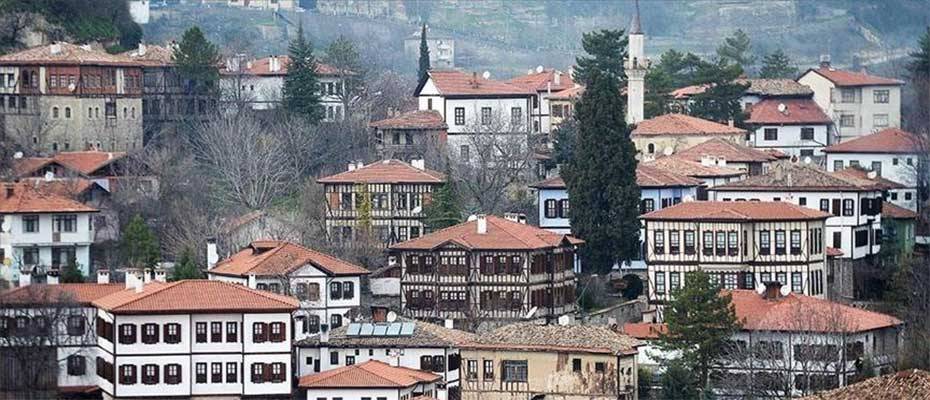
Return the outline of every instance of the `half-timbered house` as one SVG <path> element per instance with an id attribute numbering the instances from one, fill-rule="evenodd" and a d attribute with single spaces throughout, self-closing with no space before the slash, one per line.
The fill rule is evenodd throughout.
<path id="1" fill-rule="evenodd" d="M 529 318 L 553 318 L 574 312 L 575 276 L 573 270 L 576 246 L 583 243 L 578 239 L 498 217 L 481 215 L 461 224 L 414 239 L 391 246 L 390 249 L 402 267 L 401 288 L 401 306 L 405 316 L 427 320 L 452 320 L 455 326 L 471 329 L 504 321 L 511 321 Z"/>
<path id="2" fill-rule="evenodd" d="M 792 292 L 823 298 L 827 281 L 824 264 L 826 258 L 825 235 L 825 221 L 831 214 L 785 202 L 734 202 L 696 201 L 683 203 L 643 215 L 645 238 L 645 257 L 648 269 L 650 302 L 660 304 L 669 299 L 670 292 L 684 285 L 686 273 L 701 269 L 710 273 L 712 278 L 722 287 L 728 289 L 753 289 L 765 282 L 778 281 L 791 288 Z"/>
<path id="3" fill-rule="evenodd" d="M 325 223 L 331 240 L 338 242 L 348 243 L 367 234 L 386 245 L 416 238 L 425 233 L 422 210 L 431 200 L 433 191 L 446 181 L 442 173 L 426 169 L 421 159 L 409 164 L 399 160 L 389 159 L 362 166 L 351 164 L 348 171 L 319 179 L 319 183 L 323 184 L 326 198 L 327 211 Z M 361 232 L 363 225 L 370 227 L 371 232 Z"/>

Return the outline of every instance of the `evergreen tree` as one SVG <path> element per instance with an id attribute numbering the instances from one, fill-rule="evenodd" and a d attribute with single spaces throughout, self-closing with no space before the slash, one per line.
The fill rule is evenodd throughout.
<path id="1" fill-rule="evenodd" d="M 134 215 L 124 228 L 121 237 L 120 246 L 124 260 L 128 266 L 136 268 L 141 268 L 154 266 L 159 260 L 160 254 L 158 240 L 154 234 L 139 215 Z"/>
<path id="2" fill-rule="evenodd" d="M 925 32 L 918 41 L 918 50 L 910 54 L 912 59 L 909 65 L 909 69 L 913 74 L 925 77 L 930 77 L 930 26 L 928 26 Z"/>
<path id="3" fill-rule="evenodd" d="M 355 190 L 358 199 L 357 212 L 358 227 L 359 233 L 364 234 L 370 233 L 372 225 L 372 196 L 367 183 L 358 183 Z"/>
<path id="4" fill-rule="evenodd" d="M 674 360 L 669 362 L 660 378 L 660 385 L 662 389 L 662 398 L 667 399 L 681 400 L 688 399 L 697 399 L 699 394 L 694 385 L 694 378 L 691 371 L 679 362 Z"/>
<path id="5" fill-rule="evenodd" d="M 917 51 L 910 54 L 911 60 L 908 67 L 918 102 L 912 114 L 908 119 L 907 128 L 912 131 L 926 135 L 930 135 L 930 25 L 919 40 Z M 928 175 L 926 163 L 918 163 L 918 175 L 924 177 Z M 929 195 L 925 183 L 925 179 L 921 179 L 920 198 L 925 198 Z"/>
<path id="6" fill-rule="evenodd" d="M 297 38 L 290 43 L 288 48 L 290 61 L 288 68 L 288 73 L 285 77 L 282 93 L 284 107 L 288 112 L 300 116 L 312 124 L 316 124 L 324 118 L 324 111 L 321 102 L 319 91 L 320 86 L 316 60 L 313 51 L 312 43 L 306 38 L 301 24 L 298 28 Z"/>
<path id="7" fill-rule="evenodd" d="M 62 268 L 60 278 L 61 283 L 84 283 L 84 276 L 77 261 L 75 256 L 71 256 L 69 259 L 67 264 Z"/>
<path id="8" fill-rule="evenodd" d="M 591 57 L 577 57 L 574 79 L 575 82 L 579 82 L 587 87 L 593 85 L 593 77 L 595 73 L 608 76 L 608 78 L 616 82 L 618 88 L 625 79 L 623 61 L 626 56 L 626 52 L 628 40 L 623 30 L 601 30 L 583 34 L 582 41 L 583 48 Z"/>
<path id="9" fill-rule="evenodd" d="M 423 24 L 421 31 L 421 40 L 419 50 L 419 60 L 418 79 L 421 83 L 428 79 L 428 72 L 431 68 L 429 56 L 430 52 L 427 40 L 426 24 Z"/>
<path id="10" fill-rule="evenodd" d="M 548 161 L 547 166 L 552 169 L 558 165 L 565 165 L 570 163 L 574 157 L 574 150 L 577 142 L 578 130 L 578 122 L 574 119 L 567 119 L 560 124 L 556 130 L 553 145 L 553 157 Z"/>
<path id="11" fill-rule="evenodd" d="M 339 91 L 339 95 L 344 105 L 344 110 L 348 110 L 350 101 L 360 95 L 363 88 L 363 83 L 365 79 L 366 71 L 360 60 L 360 56 L 357 48 L 354 42 L 342 35 L 341 35 L 326 48 L 324 62 L 331 66 L 336 68 L 339 72 L 339 76 L 344 82 L 344 87 Z"/>
<path id="12" fill-rule="evenodd" d="M 694 390 L 704 387 L 708 380 L 711 369 L 725 354 L 730 336 L 738 330 L 739 326 L 730 295 L 721 293 L 717 284 L 711 282 L 710 275 L 701 270 L 685 274 L 685 283 L 683 287 L 673 291 L 671 301 L 665 306 L 664 317 L 669 332 L 660 336 L 658 343 L 659 348 L 668 351 L 680 352 L 683 366 L 694 373 L 698 379 L 694 384 Z"/>
<path id="13" fill-rule="evenodd" d="M 742 74 L 742 68 L 738 65 L 719 60 L 715 63 L 703 63 L 697 67 L 694 84 L 703 84 L 709 86 L 705 91 L 692 97 L 692 103 L 689 109 L 690 115 L 724 124 L 732 121 L 740 127 L 745 119 L 744 112 L 740 103 L 740 99 L 748 88 L 749 84 L 742 84 L 735 81 Z"/>
<path id="14" fill-rule="evenodd" d="M 624 121 L 625 99 L 618 94 L 619 82 L 615 66 L 598 56 L 619 53 L 622 60 L 622 51 L 614 47 L 623 44 L 608 30 L 599 34 L 586 34 L 584 44 L 585 50 L 596 57 L 587 59 L 585 68 L 586 90 L 576 106 L 575 116 L 578 122 L 578 136 L 573 150 L 574 156 L 562 172 L 572 203 L 571 231 L 587 242 L 581 249 L 584 265 L 596 272 L 608 272 L 615 263 L 630 260 L 638 254 L 640 225 L 638 209 L 640 190 L 636 182 L 636 150 L 630 138 L 630 128 Z"/>
<path id="15" fill-rule="evenodd" d="M 738 65 L 745 70 L 751 67 L 755 63 L 755 58 L 752 53 L 751 41 L 748 35 L 740 29 L 734 32 L 732 36 L 725 38 L 723 43 L 716 50 L 718 56 L 721 60 Z"/>
<path id="16" fill-rule="evenodd" d="M 461 205 L 454 186 L 450 181 L 441 186 L 434 192 L 430 203 L 424 206 L 423 211 L 425 218 L 424 223 L 430 231 L 435 231 L 461 223 Z"/>
<path id="17" fill-rule="evenodd" d="M 760 78 L 775 79 L 794 79 L 798 73 L 798 69 L 792 65 L 790 60 L 782 49 L 778 49 L 763 58 L 762 65 L 760 72 Z"/>
<path id="18" fill-rule="evenodd" d="M 203 273 L 201 269 L 196 263 L 194 252 L 188 247 L 183 250 L 180 258 L 174 267 L 170 279 L 172 281 L 191 279 L 200 279 L 203 277 Z"/>
<path id="19" fill-rule="evenodd" d="M 177 49 L 173 54 L 173 58 L 177 66 L 181 78 L 186 82 L 189 93 L 202 95 L 215 94 L 218 88 L 219 72 L 216 65 L 220 62 L 220 57 L 216 46 L 207 40 L 201 30 L 196 26 L 187 30 L 183 35 Z"/>

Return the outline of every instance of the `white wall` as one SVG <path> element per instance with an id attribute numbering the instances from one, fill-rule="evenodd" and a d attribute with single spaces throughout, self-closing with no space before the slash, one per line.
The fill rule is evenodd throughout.
<path id="1" fill-rule="evenodd" d="M 888 127 L 901 127 L 901 97 L 900 86 L 873 86 L 838 88 L 831 82 L 816 72 L 808 72 L 801 77 L 798 82 L 809 86 L 814 92 L 814 100 L 833 120 L 835 126 L 841 137 L 841 141 L 869 134 L 885 127 L 875 126 L 874 115 L 879 114 L 888 114 Z M 889 90 L 889 103 L 874 103 L 874 90 Z M 841 90 L 851 90 L 856 91 L 856 102 L 848 103 L 842 103 Z M 839 120 L 843 114 L 854 115 L 855 127 L 842 127 Z"/>
<path id="2" fill-rule="evenodd" d="M 792 156 L 801 156 L 801 150 L 812 150 L 814 156 L 822 156 L 822 149 L 828 144 L 828 129 L 827 125 L 765 125 L 759 127 L 753 131 L 750 136 L 750 144 L 752 147 L 765 149 L 776 149 Z M 814 128 L 814 140 L 801 140 L 801 128 Z M 777 140 L 765 140 L 764 130 L 772 128 L 778 129 Z"/>

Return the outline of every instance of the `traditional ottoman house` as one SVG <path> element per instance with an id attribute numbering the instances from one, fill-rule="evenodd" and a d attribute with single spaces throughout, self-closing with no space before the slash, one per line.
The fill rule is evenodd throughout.
<path id="1" fill-rule="evenodd" d="M 752 147 L 763 149 L 773 149 L 801 159 L 822 157 L 822 149 L 831 144 L 833 139 L 832 128 L 833 121 L 817 104 L 813 99 L 808 98 L 786 99 L 779 98 L 762 100 L 752 105 L 749 111 L 749 116 L 745 123 L 750 126 L 749 143 Z"/>
<path id="2" fill-rule="evenodd" d="M 299 309 L 294 312 L 294 335 L 297 340 L 317 333 L 326 326 L 337 328 L 351 321 L 359 313 L 362 277 L 369 274 L 368 270 L 335 257 L 289 242 L 266 240 L 253 242 L 247 247 L 208 269 L 207 274 L 209 279 L 240 284 L 253 289 L 293 296 L 299 301 Z"/>
<path id="3" fill-rule="evenodd" d="M 648 270 L 650 302 L 660 305 L 669 299 L 670 293 L 684 285 L 686 273 L 700 269 L 706 271 L 723 289 L 754 289 L 764 282 L 779 281 L 793 292 L 824 298 L 827 279 L 825 271 L 825 240 L 827 213 L 785 202 L 761 201 L 693 201 L 645 214 L 640 217 L 644 224 L 645 258 Z"/>
<path id="4" fill-rule="evenodd" d="M 891 203 L 918 212 L 919 202 L 916 189 L 920 186 L 918 168 L 920 163 L 926 162 L 926 143 L 915 134 L 896 128 L 888 128 L 875 133 L 852 139 L 842 143 L 832 145 L 823 150 L 826 155 L 826 167 L 828 171 L 839 171 L 849 167 L 860 167 L 869 169 L 879 176 L 904 185 L 903 189 L 890 191 L 888 199 Z"/>
<path id="5" fill-rule="evenodd" d="M 575 248 L 583 242 L 572 237 L 494 216 L 479 215 L 466 222 L 418 238 L 396 244 L 388 248 L 402 266 L 401 289 L 401 308 L 404 316 L 431 321 L 449 321 L 456 327 L 472 331 L 478 328 L 523 319 L 551 319 L 575 312 Z"/>
<path id="6" fill-rule="evenodd" d="M 332 241 L 350 244 L 355 240 L 369 235 L 385 246 L 421 236 L 427 232 L 423 220 L 423 207 L 430 202 L 434 191 L 446 181 L 442 173 L 426 169 L 422 159 L 409 164 L 399 160 L 389 159 L 365 165 L 350 165 L 348 171 L 318 179 L 318 183 L 324 186 L 327 214 L 325 223 Z M 364 225 L 370 226 L 371 232 L 362 232 Z"/>
<path id="7" fill-rule="evenodd" d="M 743 129 L 682 114 L 666 114 L 639 122 L 631 133 L 631 138 L 639 154 L 646 156 L 652 156 L 664 154 L 669 155 L 715 138 L 719 138 L 740 144 L 745 144 L 747 132 Z"/>
<path id="8" fill-rule="evenodd" d="M 382 120 L 369 123 L 369 127 L 374 128 L 374 137 L 373 142 L 377 155 L 383 159 L 398 159 L 407 162 L 427 159 L 441 155 L 445 148 L 447 126 L 439 112 L 434 110 L 427 110 L 423 111 L 413 111 Z"/>
<path id="9" fill-rule="evenodd" d="M 553 122 L 553 111 L 550 96 L 575 87 L 571 74 L 557 70 L 540 66 L 534 70 L 529 70 L 527 74 L 510 79 L 507 83 L 526 88 L 534 93 L 530 114 L 532 133 L 541 133 L 547 135 L 552 132 Z M 560 112 L 559 120 L 563 118 Z"/>
<path id="10" fill-rule="evenodd" d="M 728 166 L 724 166 L 725 161 L 717 160 L 705 157 L 698 161 L 693 161 L 686 158 L 674 155 L 660 157 L 654 160 L 641 162 L 643 164 L 664 171 L 673 171 L 674 173 L 695 179 L 701 183 L 697 190 L 697 200 L 707 200 L 707 189 L 743 179 L 749 174 L 745 171 Z"/>
<path id="11" fill-rule="evenodd" d="M 715 138 L 680 151 L 674 155 L 678 157 L 699 163 L 736 169 L 744 172 L 748 175 L 758 175 L 767 171 L 769 165 L 779 159 L 774 154 L 719 138 Z"/>
<path id="12" fill-rule="evenodd" d="M 306 400 L 339 399 L 367 399 L 390 400 L 435 399 L 441 377 L 433 373 L 405 367 L 393 366 L 380 361 L 371 360 L 362 363 L 349 365 L 317 374 L 300 377 L 298 387 L 306 393 Z"/>
<path id="13" fill-rule="evenodd" d="M 374 318 L 372 322 L 355 322 L 305 339 L 296 343 L 297 373 L 302 376 L 325 373 L 334 369 L 370 361 L 378 361 L 388 365 L 431 372 L 441 377 L 434 393 L 435 398 L 442 400 L 459 398 L 461 370 L 460 347 L 476 338 L 473 334 L 426 322 L 403 318 L 390 322 L 383 318 Z"/>
<path id="14" fill-rule="evenodd" d="M 463 367 L 462 400 L 501 400 L 555 394 L 559 398 L 579 398 L 603 400 L 637 400 L 637 349 L 642 343 L 627 335 L 604 326 L 586 325 L 543 325 L 531 323 L 519 323 L 505 326 L 480 336 L 473 342 L 464 346 L 462 351 Z"/>

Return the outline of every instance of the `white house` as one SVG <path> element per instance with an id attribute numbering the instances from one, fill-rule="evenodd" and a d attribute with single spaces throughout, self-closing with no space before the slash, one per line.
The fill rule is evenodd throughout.
<path id="1" fill-rule="evenodd" d="M 295 337 L 299 339 L 319 332 L 322 324 L 334 328 L 341 326 L 357 315 L 361 296 L 361 278 L 369 273 L 366 269 L 329 255 L 289 242 L 266 240 L 253 242 L 247 247 L 208 269 L 207 274 L 209 279 L 240 284 L 253 289 L 294 296 L 299 300 L 299 309 L 294 313 Z"/>
<path id="2" fill-rule="evenodd" d="M 419 84 L 415 91 L 419 110 L 437 110 L 448 127 L 448 151 L 466 161 L 471 158 L 471 152 L 476 151 L 475 135 L 515 135 L 524 139 L 532 130 L 530 115 L 533 108 L 532 99 L 537 95 L 535 91 L 509 83 L 492 80 L 487 76 L 480 76 L 476 73 L 432 70 L 428 72 L 428 77 Z"/>
<path id="3" fill-rule="evenodd" d="M 753 104 L 749 109 L 749 118 L 744 122 L 751 126 L 749 138 L 749 144 L 753 147 L 763 149 L 773 149 L 789 155 L 802 158 L 822 156 L 822 149 L 831 143 L 832 119 L 811 99 L 766 99 Z"/>
<path id="4" fill-rule="evenodd" d="M 505 82 L 524 88 L 533 93 L 530 111 L 531 132 L 547 134 L 553 131 L 552 109 L 553 103 L 550 97 L 562 91 L 570 89 L 576 86 L 570 74 L 554 69 L 547 69 L 540 66 L 533 70 L 529 70 L 526 75 L 515 77 Z M 561 109 L 556 117 L 562 119 Z"/>
<path id="5" fill-rule="evenodd" d="M 762 201 L 742 202 L 728 201 L 691 201 L 649 213 L 640 217 L 644 224 L 645 258 L 649 276 L 649 300 L 660 306 L 670 299 L 675 290 L 684 286 L 686 274 L 699 269 L 708 272 L 713 280 L 725 289 L 756 289 L 761 282 L 778 281 L 794 292 L 819 297 L 825 297 L 827 281 L 826 269 L 825 222 L 830 214 L 784 202 Z"/>
<path id="6" fill-rule="evenodd" d="M 305 339 L 296 343 L 297 375 L 304 376 L 318 374 L 346 366 L 372 361 L 382 362 L 388 365 L 432 372 L 441 377 L 435 395 L 437 399 L 444 400 L 457 397 L 460 379 L 460 366 L 459 347 L 475 338 L 473 334 L 426 322 L 409 319 L 400 319 L 394 322 L 381 321 L 377 322 L 353 323 Z"/>
<path id="7" fill-rule="evenodd" d="M 289 397 L 292 389 L 291 352 L 292 337 L 291 314 L 300 304 L 294 298 L 256 290 L 238 284 L 206 280 L 184 280 L 171 283 L 152 282 L 146 283 L 128 273 L 126 289 L 98 299 L 91 303 L 96 307 L 97 351 L 95 370 L 98 377 L 96 384 L 103 391 L 105 398 L 220 396 L 238 397 L 259 395 Z"/>
<path id="8" fill-rule="evenodd" d="M 839 171 L 849 167 L 860 167 L 869 169 L 879 176 L 904 185 L 903 189 L 891 190 L 887 200 L 896 205 L 916 212 L 920 204 L 917 197 L 918 179 L 918 165 L 926 161 L 925 156 L 926 146 L 917 135 L 895 128 L 888 128 L 876 133 L 833 145 L 825 149 L 826 159 L 826 167 L 828 171 Z"/>
<path id="9" fill-rule="evenodd" d="M 432 373 L 411 368 L 394 366 L 375 360 L 370 360 L 363 363 L 349 365 L 317 374 L 300 377 L 298 388 L 306 392 L 306 400 L 336 400 L 345 399 L 349 400 L 362 399 L 393 400 L 436 399 L 437 383 L 441 380 L 440 376 Z"/>
<path id="10" fill-rule="evenodd" d="M 8 281 L 18 280 L 20 270 L 41 271 L 57 271 L 62 266 L 74 261 L 85 276 L 89 273 L 91 264 L 90 247 L 94 240 L 94 218 L 99 210 L 58 194 L 44 186 L 38 187 L 32 183 L 4 183 L 0 197 L 0 251 L 2 278 Z"/>
<path id="11" fill-rule="evenodd" d="M 824 223 L 828 246 L 841 250 L 844 258 L 857 260 L 877 255 L 881 247 L 881 225 L 882 183 L 828 172 L 807 164 L 784 162 L 772 167 L 768 173 L 709 189 L 711 201 L 782 201 L 832 214 Z"/>
<path id="12" fill-rule="evenodd" d="M 832 118 L 839 140 L 831 140 L 830 143 L 841 142 L 887 128 L 901 126 L 901 87 L 904 83 L 899 80 L 875 76 L 864 72 L 844 71 L 831 67 L 829 57 L 824 56 L 818 68 L 808 70 L 797 79 L 799 83 L 809 86 L 814 92 L 813 100 Z"/>
<path id="13" fill-rule="evenodd" d="M 739 144 L 745 144 L 747 131 L 737 127 L 682 114 L 673 113 L 658 116 L 638 122 L 630 136 L 639 154 L 645 159 L 663 154 L 669 155 L 715 138 L 726 140 Z"/>
<path id="14" fill-rule="evenodd" d="M 228 60 L 224 68 L 220 70 L 220 84 L 226 103 L 243 103 L 255 110 L 266 110 L 278 107 L 282 101 L 282 91 L 290 62 L 289 56 L 271 56 L 248 61 L 240 59 Z M 321 105 L 325 112 L 324 121 L 342 121 L 346 117 L 345 103 L 345 78 L 353 73 L 317 61 L 317 72 L 319 79 Z"/>

